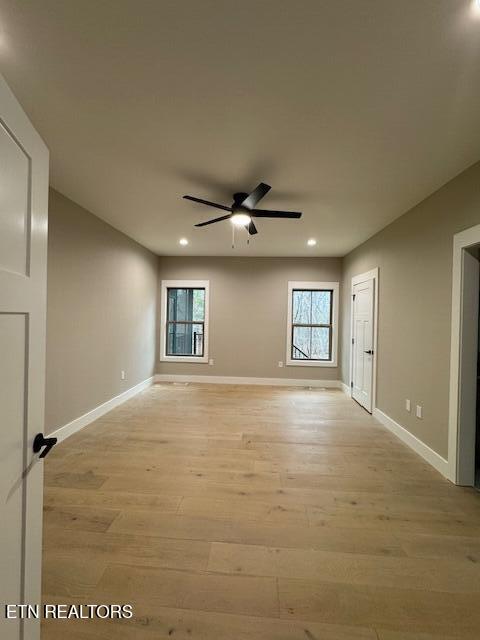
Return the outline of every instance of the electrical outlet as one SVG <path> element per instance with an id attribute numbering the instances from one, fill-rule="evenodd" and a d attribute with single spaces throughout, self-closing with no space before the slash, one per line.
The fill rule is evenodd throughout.
<path id="1" fill-rule="evenodd" d="M 126 380 L 126 373 L 123 369 L 121 372 L 121 380 Z"/>
<path id="2" fill-rule="evenodd" d="M 423 409 L 421 405 L 416 405 L 416 417 L 420 419 L 422 419 L 423 415 Z"/>
<path id="3" fill-rule="evenodd" d="M 411 403 L 410 399 L 406 399 L 405 402 L 405 408 L 407 412 L 410 412 L 411 410 Z"/>
<path id="4" fill-rule="evenodd" d="M 214 359 L 209 359 L 208 364 L 211 366 L 215 365 L 214 364 Z"/>
<path id="5" fill-rule="evenodd" d="M 283 368 L 284 364 L 283 366 L 283 361 L 279 361 L 278 363 L 278 367 L 281 368 Z"/>

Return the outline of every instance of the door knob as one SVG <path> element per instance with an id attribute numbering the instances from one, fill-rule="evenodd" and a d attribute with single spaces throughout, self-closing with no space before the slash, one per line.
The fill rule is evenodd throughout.
<path id="1" fill-rule="evenodd" d="M 45 458 L 46 456 L 57 442 L 57 438 L 52 437 L 46 439 L 42 433 L 38 433 L 35 437 L 33 444 L 33 453 L 39 453 L 44 446 L 44 450 L 40 453 L 39 458 Z"/>
<path id="2" fill-rule="evenodd" d="M 373 350 L 367 350 L 363 352 L 368 355 L 373 355 L 374 351 L 373 353 Z"/>

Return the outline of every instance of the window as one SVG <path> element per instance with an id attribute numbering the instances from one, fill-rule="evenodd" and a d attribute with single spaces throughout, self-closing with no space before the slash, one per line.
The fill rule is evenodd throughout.
<path id="1" fill-rule="evenodd" d="M 337 366 L 337 341 L 338 297 L 339 287 L 338 283 L 306 282 L 289 282 L 288 294 L 287 356 L 286 361 L 287 365 L 328 366 Z"/>
<path id="2" fill-rule="evenodd" d="M 208 295 L 209 285 L 208 281 L 162 281 L 161 360 L 172 361 L 204 362 L 208 360 Z"/>
<path id="3" fill-rule="evenodd" d="M 185 356 L 203 356 L 203 350 L 205 298 L 205 288 L 167 288 L 167 331 L 166 356 L 180 355 Z"/>

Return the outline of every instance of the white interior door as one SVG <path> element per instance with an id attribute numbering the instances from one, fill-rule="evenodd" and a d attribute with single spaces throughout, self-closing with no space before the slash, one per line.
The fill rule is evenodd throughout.
<path id="1" fill-rule="evenodd" d="M 41 601 L 41 558 L 43 471 L 42 464 L 32 450 L 35 433 L 43 431 L 44 409 L 47 222 L 48 192 L 48 151 L 0 75 L 0 421 L 1 431 L 0 464 L 0 603 L 5 604 L 35 604 Z M 0 617 L 0 637 L 4 640 L 32 640 L 40 637 L 39 621 L 7 620 L 2 610 Z"/>
<path id="2" fill-rule="evenodd" d="M 352 315 L 352 397 L 368 411 L 372 412 L 373 369 L 374 355 L 374 279 L 371 278 L 353 285 Z"/>

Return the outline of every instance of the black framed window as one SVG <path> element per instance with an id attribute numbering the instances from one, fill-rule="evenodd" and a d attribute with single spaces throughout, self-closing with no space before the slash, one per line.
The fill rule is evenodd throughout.
<path id="1" fill-rule="evenodd" d="M 205 312 L 205 288 L 167 287 L 167 294 L 166 348 L 165 352 L 167 356 L 177 356 L 204 357 Z"/>
<path id="2" fill-rule="evenodd" d="M 332 361 L 333 314 L 333 289 L 292 289 L 291 346 L 291 359 L 299 361 Z"/>

